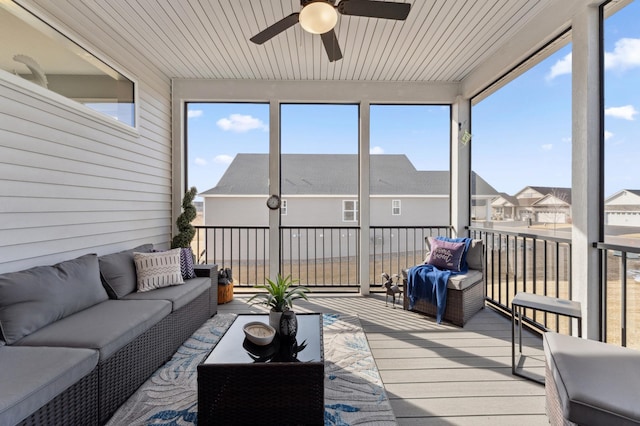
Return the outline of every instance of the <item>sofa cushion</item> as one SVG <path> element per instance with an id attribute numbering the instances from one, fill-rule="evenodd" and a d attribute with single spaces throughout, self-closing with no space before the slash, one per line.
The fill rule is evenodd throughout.
<path id="1" fill-rule="evenodd" d="M 483 241 L 476 239 L 472 239 L 467 251 L 466 260 L 467 264 L 470 269 L 480 270 L 484 270 L 484 252 Z"/>
<path id="2" fill-rule="evenodd" d="M 483 241 L 479 239 L 472 239 L 467 250 L 465 260 L 469 269 L 484 270 L 484 252 Z M 425 238 L 426 254 L 424 263 L 428 263 L 431 253 L 431 249 L 432 241 L 436 239 L 436 237 L 429 236 Z"/>
<path id="3" fill-rule="evenodd" d="M 171 302 L 164 300 L 108 300 L 104 302 L 56 322 L 18 341 L 15 345 L 28 346 L 48 346 L 82 348 L 91 348 L 99 351 L 101 362 L 162 320 L 171 313 Z"/>
<path id="4" fill-rule="evenodd" d="M 100 281 L 98 261 L 96 254 L 88 254 L 78 258 L 53 265 L 36 267 L 22 271 L 0 275 L 0 326 L 5 343 L 11 344 L 41 328 L 108 299 L 108 296 Z"/>
<path id="5" fill-rule="evenodd" d="M 464 255 L 466 248 L 466 244 L 462 242 L 442 241 L 444 240 L 434 239 L 431 243 L 431 250 L 428 262 L 426 263 L 437 267 L 435 268 L 450 270 L 455 272 L 459 272 L 463 266 Z"/>
<path id="6" fill-rule="evenodd" d="M 0 425 L 12 425 L 18 423 L 45 405 L 60 393 L 76 383 L 94 369 L 98 362 L 98 352 L 90 349 L 68 348 L 7 346 L 0 348 L 0 384 Z"/>
<path id="7" fill-rule="evenodd" d="M 98 257 L 101 277 L 104 286 L 111 299 L 118 299 L 136 291 L 137 281 L 136 270 L 133 255 L 134 251 L 136 252 L 147 253 L 153 250 L 153 244 L 145 244 L 132 249 Z"/>
<path id="8" fill-rule="evenodd" d="M 483 275 L 482 271 L 472 269 L 468 269 L 467 273 L 461 274 L 452 274 L 449 278 L 447 285 L 447 289 L 463 290 L 483 279 Z"/>
<path id="9" fill-rule="evenodd" d="M 172 304 L 172 310 L 176 311 L 189 303 L 205 292 L 211 291 L 211 278 L 192 278 L 184 281 L 183 285 L 172 286 L 158 289 L 147 292 L 137 292 L 128 294 L 123 300 L 169 300 Z"/>
<path id="10" fill-rule="evenodd" d="M 640 351 L 595 341 L 560 334 L 548 331 L 544 336 L 545 360 L 555 381 L 564 417 L 572 422 L 580 424 L 637 424 L 640 420 L 640 406 L 637 399 L 640 394 Z"/>
<path id="11" fill-rule="evenodd" d="M 185 248 L 181 248 L 181 270 L 182 276 L 184 280 L 189 279 L 197 277 L 196 276 L 194 268 L 194 261 L 192 248 L 189 247 Z"/>
<path id="12" fill-rule="evenodd" d="M 165 287 L 184 283 L 181 270 L 181 248 L 174 249 L 162 252 L 142 253 L 134 252 L 134 259 L 137 276 L 137 292 L 143 292 Z"/>

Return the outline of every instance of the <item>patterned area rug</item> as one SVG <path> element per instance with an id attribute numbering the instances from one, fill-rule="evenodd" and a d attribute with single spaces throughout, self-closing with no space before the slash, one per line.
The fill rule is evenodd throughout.
<path id="1" fill-rule="evenodd" d="M 347 426 L 352 425 L 396 425 L 396 421 L 364 333 L 357 316 L 330 314 L 323 314 L 323 327 L 325 366 L 325 425 Z M 158 370 L 115 414 L 108 422 L 108 426 L 139 425 L 169 425 L 173 426 L 197 424 L 197 366 L 215 345 L 235 318 L 235 314 L 219 314 L 209 320 L 181 346 L 171 360 Z M 260 424 L 256 418 L 256 425 Z"/>

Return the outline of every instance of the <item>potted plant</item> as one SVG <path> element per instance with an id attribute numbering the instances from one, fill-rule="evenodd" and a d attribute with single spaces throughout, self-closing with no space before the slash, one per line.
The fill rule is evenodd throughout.
<path id="1" fill-rule="evenodd" d="M 266 278 L 267 284 L 255 286 L 258 288 L 266 290 L 266 293 L 259 293 L 250 298 L 249 302 L 253 304 L 259 303 L 271 308 L 269 315 L 269 324 L 276 330 L 280 330 L 280 321 L 282 313 L 292 308 L 294 300 L 302 298 L 308 300 L 306 293 L 310 291 L 307 287 L 301 286 L 290 287 L 299 280 L 293 280 L 290 274 L 283 278 L 279 273 L 275 281 Z"/>
<path id="2" fill-rule="evenodd" d="M 197 216 L 197 211 L 193 201 L 197 193 L 196 187 L 191 187 L 185 194 L 182 203 L 183 212 L 177 218 L 176 223 L 179 233 L 174 237 L 171 244 L 172 249 L 181 248 L 181 267 L 183 278 L 187 279 L 195 277 L 195 273 L 193 270 L 194 257 L 191 244 L 196 232 L 191 223 Z"/>

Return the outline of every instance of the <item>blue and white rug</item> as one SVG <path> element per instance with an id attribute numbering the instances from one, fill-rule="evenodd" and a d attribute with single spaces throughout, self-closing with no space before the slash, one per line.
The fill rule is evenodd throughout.
<path id="1" fill-rule="evenodd" d="M 397 425 L 396 421 L 364 333 L 357 316 L 347 315 L 323 314 L 323 327 L 325 370 L 325 425 L 347 426 L 354 425 Z M 235 318 L 236 314 L 219 314 L 209 320 L 181 346 L 171 360 L 158 370 L 141 387 L 115 414 L 108 422 L 108 426 L 155 425 L 176 426 L 197 424 L 197 366 L 215 345 Z M 256 425 L 260 424 L 256 418 Z"/>

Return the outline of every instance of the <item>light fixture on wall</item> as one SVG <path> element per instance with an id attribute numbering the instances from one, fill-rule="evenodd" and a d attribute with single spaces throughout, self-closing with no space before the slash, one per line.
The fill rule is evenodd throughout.
<path id="1" fill-rule="evenodd" d="M 317 0 L 305 5 L 302 9 L 299 15 L 299 22 L 303 29 L 308 32 L 314 34 L 323 34 L 333 29 L 337 23 L 338 16 L 334 5 L 329 3 L 324 0 Z"/>

